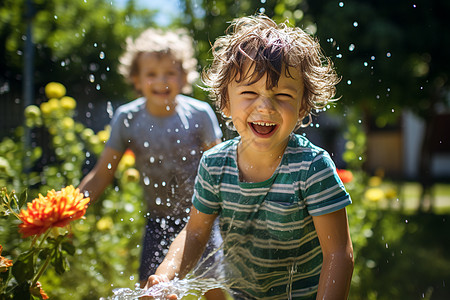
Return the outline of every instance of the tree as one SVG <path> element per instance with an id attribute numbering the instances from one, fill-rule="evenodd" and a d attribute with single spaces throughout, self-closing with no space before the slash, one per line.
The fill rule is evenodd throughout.
<path id="1" fill-rule="evenodd" d="M 0 97 L 4 106 L 5 120 L 10 115 L 16 115 L 15 119 L 10 119 L 9 128 L 21 124 L 21 118 L 16 118 L 23 110 L 21 95 L 24 80 L 23 75 L 24 61 L 24 41 L 28 38 L 26 34 L 27 17 L 32 18 L 32 37 L 34 45 L 34 93 L 37 105 L 43 96 L 43 88 L 49 81 L 59 81 L 68 87 L 70 95 L 80 100 L 87 99 L 92 102 L 123 98 L 131 91 L 117 71 L 118 58 L 122 53 L 126 36 L 134 36 L 146 27 L 155 25 L 153 19 L 154 11 L 136 8 L 133 0 L 129 1 L 124 10 L 112 5 L 110 1 L 102 0 L 77 1 L 50 0 L 36 0 L 30 1 L 32 8 L 31 14 L 27 14 L 27 0 L 5 0 L 0 3 L 0 43 L 5 46 L 0 48 L 0 67 L 3 71 L 0 75 Z"/>
<path id="2" fill-rule="evenodd" d="M 431 118 L 438 105 L 445 105 L 449 89 L 448 71 L 450 67 L 450 61 L 445 47 L 450 45 L 450 36 L 444 33 L 450 28 L 450 21 L 444 14 L 450 7 L 448 1 L 440 0 L 407 2 L 403 1 L 347 1 L 339 2 L 323 0 L 319 1 L 309 1 L 308 13 L 316 20 L 318 33 L 327 54 L 335 56 L 334 60 L 343 80 L 339 87 L 340 92 L 349 102 L 371 115 L 376 121 L 377 127 L 383 127 L 391 121 L 396 121 L 404 107 L 412 110 L 427 121 Z"/>

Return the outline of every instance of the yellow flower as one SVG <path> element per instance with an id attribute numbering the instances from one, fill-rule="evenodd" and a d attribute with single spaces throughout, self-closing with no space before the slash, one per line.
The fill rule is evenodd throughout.
<path id="1" fill-rule="evenodd" d="M 377 188 L 370 188 L 366 190 L 365 195 L 364 195 L 366 199 L 376 202 L 379 201 L 385 197 L 384 193 L 381 189 Z"/>
<path id="2" fill-rule="evenodd" d="M 71 110 L 75 109 L 76 105 L 76 102 L 74 98 L 67 96 L 63 97 L 60 100 L 61 107 L 66 110 Z"/>
<path id="3" fill-rule="evenodd" d="M 62 126 L 64 130 L 72 129 L 74 127 L 75 123 L 73 119 L 69 117 L 64 117 L 62 121 Z"/>
<path id="4" fill-rule="evenodd" d="M 3 250 L 3 248 L 0 244 L 0 272 L 6 272 L 8 268 L 9 267 L 13 266 L 12 260 L 4 258 L 1 254 Z"/>
<path id="5" fill-rule="evenodd" d="M 45 197 L 40 194 L 38 198 L 27 204 L 27 210 L 22 209 L 19 215 L 20 220 L 24 223 L 19 224 L 19 231 L 24 239 L 25 238 L 34 235 L 39 235 L 45 232 L 50 228 L 55 227 L 64 227 L 72 221 L 82 218 L 86 211 L 87 206 L 90 200 L 89 198 L 85 198 L 79 191 L 72 186 L 69 186 L 57 192 L 54 190 L 49 191 Z"/>
<path id="6" fill-rule="evenodd" d="M 391 199 L 393 199 L 397 197 L 397 192 L 395 188 L 391 187 L 386 189 L 385 194 L 386 198 Z"/>
<path id="7" fill-rule="evenodd" d="M 102 217 L 97 223 L 96 225 L 98 230 L 103 231 L 110 230 L 113 226 L 113 222 L 111 218 L 112 217 L 107 216 L 106 217 Z"/>
<path id="8" fill-rule="evenodd" d="M 49 82 L 45 87 L 45 93 L 48 99 L 49 98 L 59 98 L 63 97 L 66 93 L 66 88 L 61 83 L 55 82 Z"/>
<path id="9" fill-rule="evenodd" d="M 39 108 L 35 105 L 30 105 L 26 107 L 24 113 L 25 117 L 28 118 L 33 119 L 38 118 L 41 116 L 41 112 Z"/>
<path id="10" fill-rule="evenodd" d="M 378 176 L 373 176 L 369 178 L 368 185 L 372 187 L 376 187 L 381 185 L 382 181 L 382 178 Z"/>
<path id="11" fill-rule="evenodd" d="M 102 143 L 106 143 L 106 142 L 109 138 L 110 133 L 108 133 L 110 132 L 106 130 L 102 130 L 97 133 L 97 134 L 99 138 L 99 139 Z"/>
<path id="12" fill-rule="evenodd" d="M 138 182 L 140 177 L 140 174 L 138 170 L 134 168 L 129 168 L 124 172 L 123 176 L 123 180 L 127 183 L 132 182 Z"/>
<path id="13" fill-rule="evenodd" d="M 122 171 L 135 165 L 135 156 L 133 152 L 129 149 L 127 149 L 123 155 L 119 163 L 118 168 L 118 169 Z"/>

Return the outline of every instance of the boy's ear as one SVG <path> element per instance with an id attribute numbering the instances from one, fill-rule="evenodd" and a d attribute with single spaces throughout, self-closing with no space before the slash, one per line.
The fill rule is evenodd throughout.
<path id="1" fill-rule="evenodd" d="M 140 93 L 141 89 L 140 83 L 139 76 L 135 75 L 131 77 L 131 80 L 134 86 L 135 90 L 139 91 Z"/>
<path id="2" fill-rule="evenodd" d="M 222 114 L 226 117 L 228 118 L 231 117 L 230 110 L 228 106 L 228 102 L 226 105 L 222 110 Z"/>

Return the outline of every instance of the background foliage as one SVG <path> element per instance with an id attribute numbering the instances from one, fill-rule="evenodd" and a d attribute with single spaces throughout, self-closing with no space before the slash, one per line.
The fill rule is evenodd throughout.
<path id="1" fill-rule="evenodd" d="M 343 155 L 346 167 L 352 170 L 355 179 L 347 184 L 354 202 L 348 209 L 356 257 L 356 263 L 350 299 L 447 299 L 450 294 L 448 287 L 450 245 L 443 237 L 450 235 L 448 215 L 406 214 L 367 198 L 366 193 L 370 186 L 370 176 L 364 172 L 365 132 L 369 126 L 381 128 L 397 123 L 403 108 L 412 109 L 425 118 L 430 118 L 436 110 L 448 106 L 448 81 L 449 59 L 445 51 L 450 42 L 446 32 L 450 27 L 444 13 L 450 10 L 448 1 L 439 0 L 427 1 L 327 1 L 285 0 L 275 1 L 227 0 L 206 1 L 180 0 L 182 15 L 169 26 L 186 26 L 197 42 L 200 66 L 206 66 L 210 57 L 210 43 L 225 31 L 229 21 L 236 17 L 263 12 L 278 21 L 287 20 L 318 36 L 326 54 L 332 57 L 343 80 L 338 87 L 338 94 L 343 96 L 336 108 L 328 111 L 337 115 L 345 121 L 346 150 Z M 24 47 L 27 19 L 25 0 L 5 0 L 0 3 L 0 66 L 0 95 L 2 124 L 0 128 L 0 185 L 19 192 L 28 187 L 29 199 L 52 188 L 58 189 L 69 184 L 77 185 L 84 174 L 92 167 L 105 139 L 111 108 L 135 96 L 117 72 L 118 59 L 126 36 L 134 36 L 147 26 L 155 26 L 154 12 L 139 8 L 130 0 L 125 8 L 118 8 L 103 0 L 74 1 L 50 0 L 34 0 L 33 31 L 35 57 L 34 90 L 36 110 L 24 114 L 25 104 L 22 95 L 24 59 Z M 109 295 L 114 287 L 132 287 L 137 280 L 141 233 L 144 221 L 139 186 L 133 177 L 123 169 L 118 172 L 116 181 L 96 204 L 89 209 L 85 219 L 73 228 L 73 241 L 77 251 L 70 261 L 71 270 L 61 277 L 50 272 L 41 280 L 43 287 L 52 299 L 98 299 Z M 0 242 L 4 247 L 3 256 L 14 258 L 22 246 L 16 224 L 0 218 Z M 76 107 L 64 109 L 60 98 L 53 101 L 44 96 L 44 86 L 53 80 L 65 84 L 69 96 L 76 98 Z M 207 98 L 201 89 L 196 89 L 194 95 L 202 100 Z"/>

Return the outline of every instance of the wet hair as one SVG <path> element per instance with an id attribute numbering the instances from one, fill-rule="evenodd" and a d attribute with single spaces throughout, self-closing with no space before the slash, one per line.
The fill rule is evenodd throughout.
<path id="1" fill-rule="evenodd" d="M 313 109 L 323 108 L 335 96 L 336 90 L 335 85 L 340 81 L 329 58 L 325 57 L 317 40 L 299 28 L 291 26 L 288 22 L 278 24 L 263 14 L 235 19 L 228 28 L 225 35 L 218 38 L 212 46 L 213 60 L 211 66 L 203 72 L 202 79 L 218 109 L 223 110 L 229 102 L 227 87 L 232 80 L 239 82 L 247 79 L 251 83 L 256 82 L 267 74 L 266 86 L 269 90 L 277 86 L 281 74 L 284 70 L 286 76 L 293 77 L 288 71 L 292 68 L 297 68 L 303 78 L 304 90 L 301 119 L 310 114 Z"/>
<path id="2" fill-rule="evenodd" d="M 192 84 L 199 78 L 199 74 L 197 70 L 198 63 L 195 57 L 195 53 L 193 45 L 193 41 L 186 29 L 181 29 L 166 31 L 159 29 L 151 28 L 144 31 L 134 40 L 129 36 L 126 40 L 126 50 L 120 58 L 119 73 L 125 77 L 128 82 L 132 83 L 132 77 L 139 74 L 139 60 L 142 55 L 148 53 L 166 54 L 171 55 L 181 64 L 182 69 L 185 73 L 187 78 L 187 84 L 182 89 L 183 93 L 192 93 Z"/>

